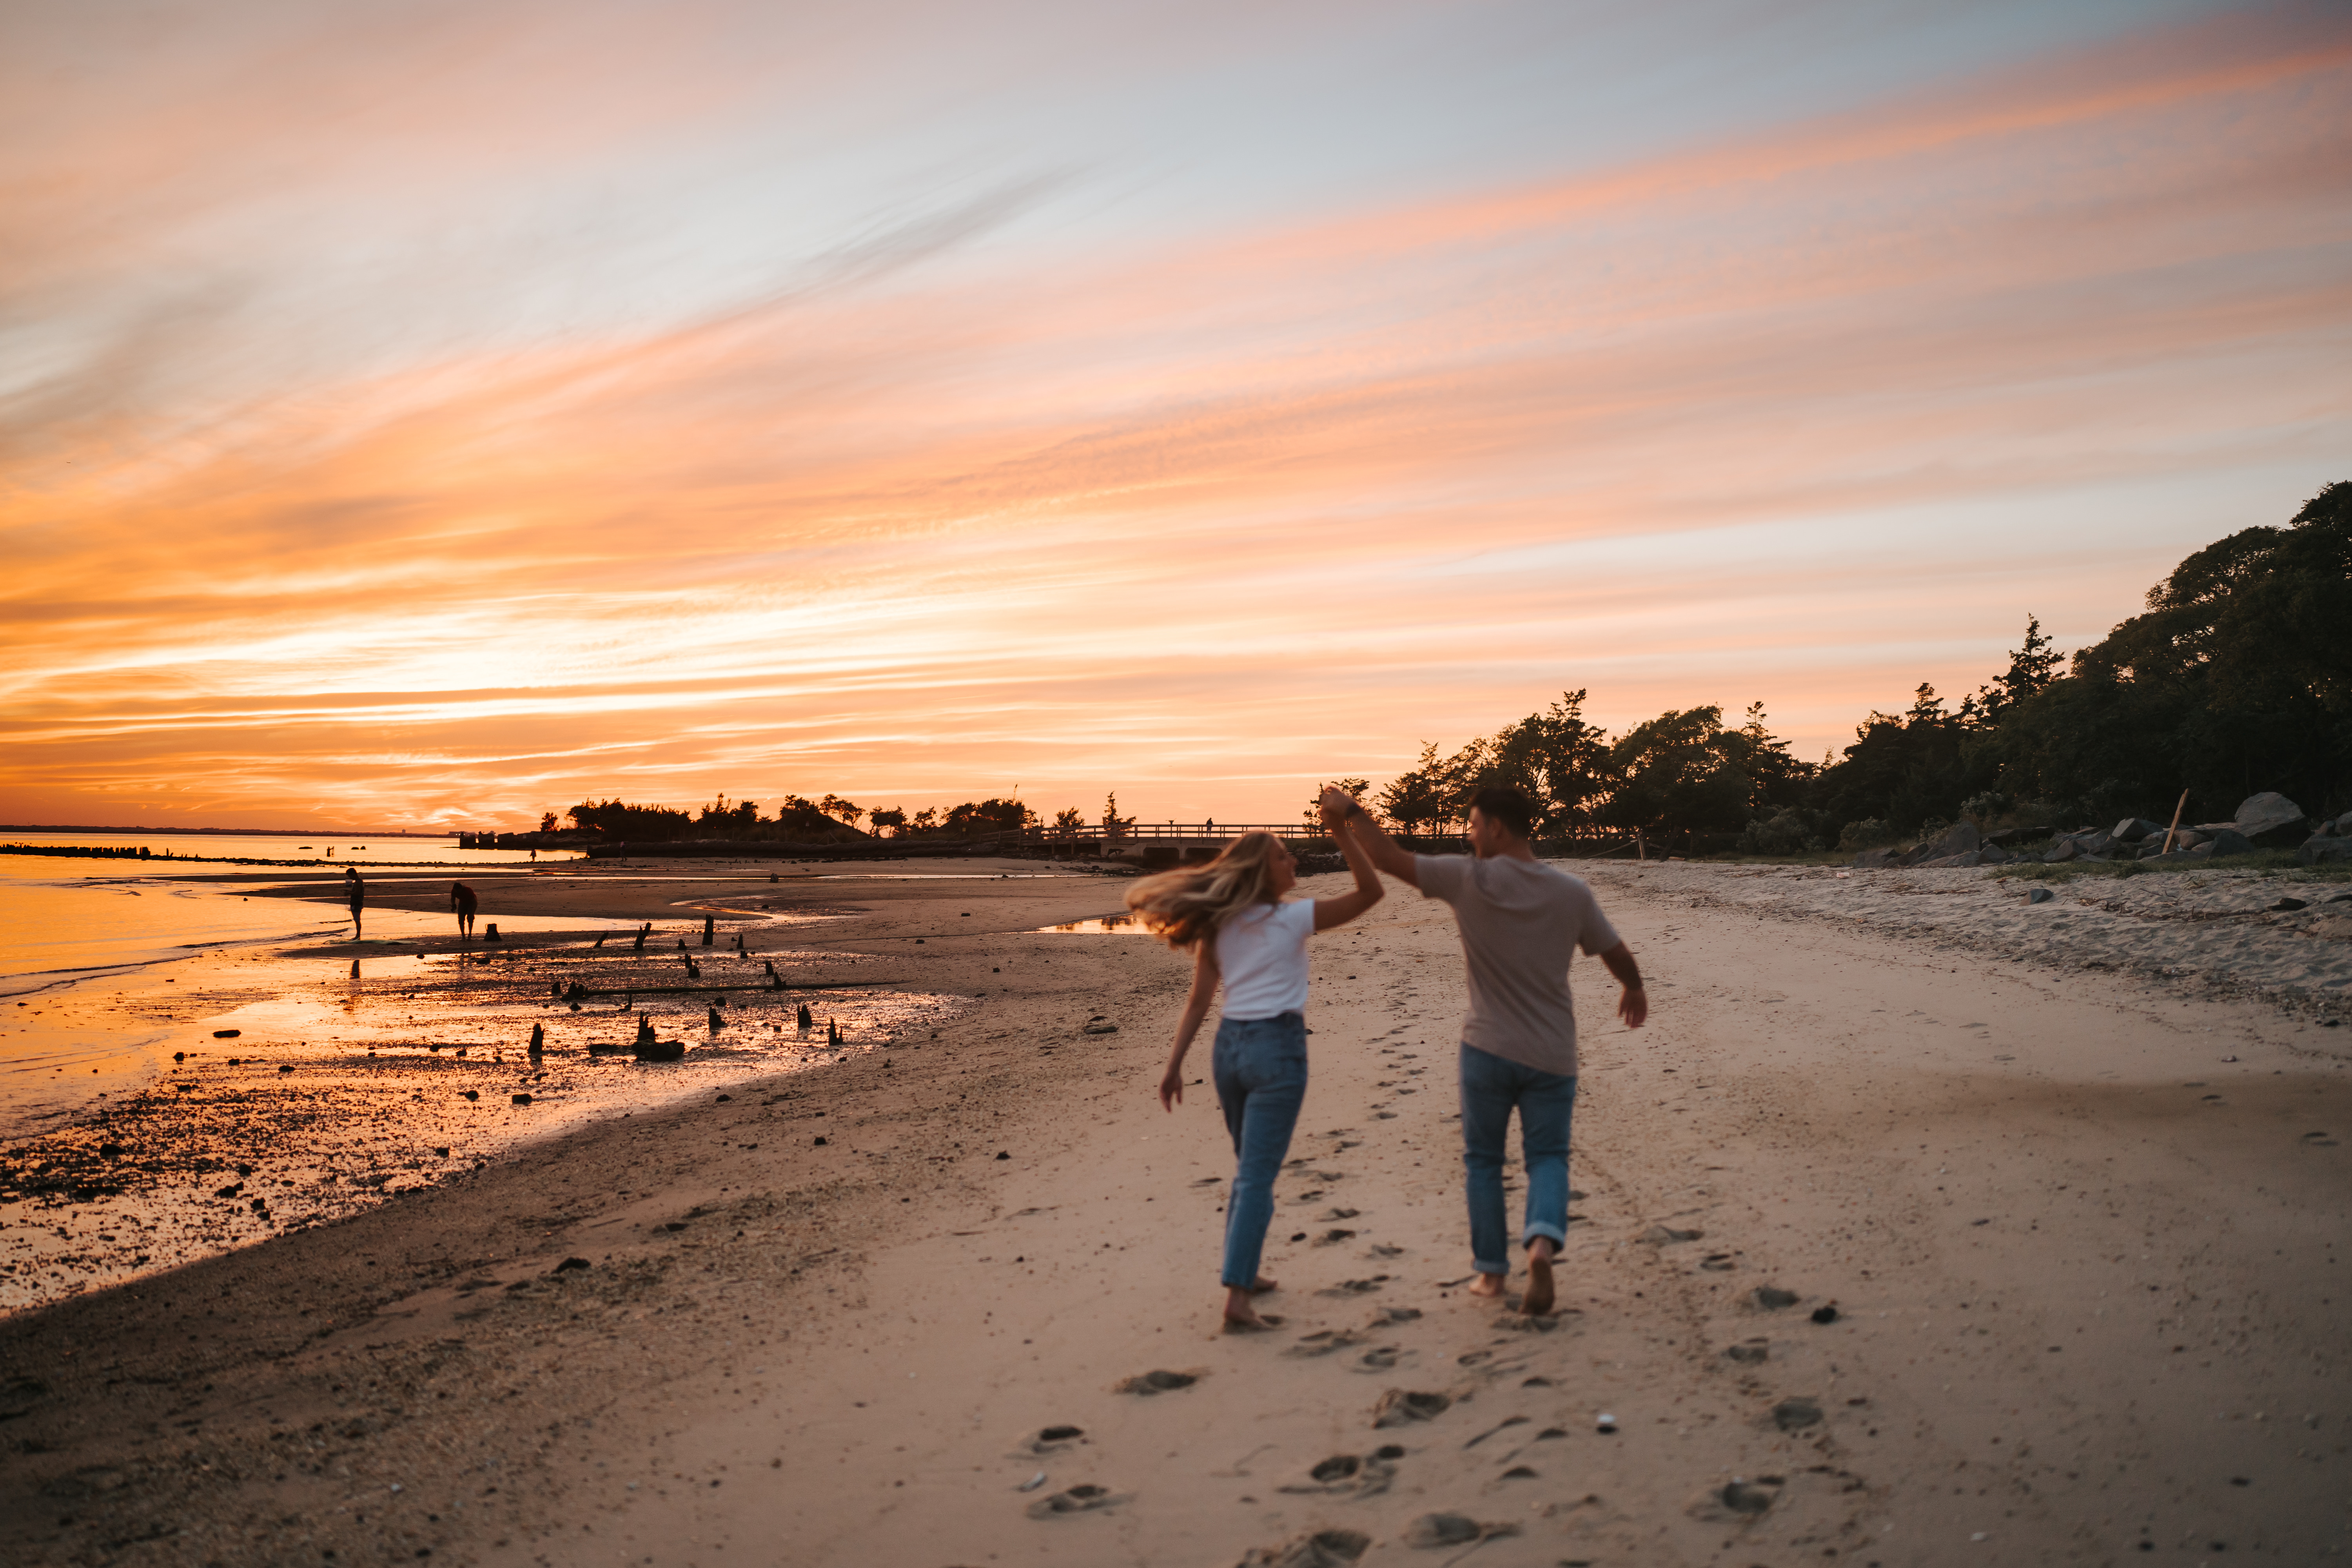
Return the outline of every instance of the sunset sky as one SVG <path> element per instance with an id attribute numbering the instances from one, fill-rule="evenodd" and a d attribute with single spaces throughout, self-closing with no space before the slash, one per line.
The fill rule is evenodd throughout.
<path id="1" fill-rule="evenodd" d="M 2352 8 L 2050 0 L 1454 4 L 776 4 L 776 0 L 29 1 L 0 13 L 1 821 L 31 823 L 514 826 L 594 795 L 670 804 L 833 792 L 908 810 L 999 794 L 1158 818 L 1292 819 L 1317 779 L 1393 773 L 1581 688 L 1612 729 L 1675 707 L 1756 701 L 1810 759 L 1928 679 L 1955 698 L 1995 672 L 2033 612 L 2069 650 L 2105 633 L 2186 552 L 2352 477 Z"/>

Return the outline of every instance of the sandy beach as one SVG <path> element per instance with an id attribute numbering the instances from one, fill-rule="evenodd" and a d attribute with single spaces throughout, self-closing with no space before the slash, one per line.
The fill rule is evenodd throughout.
<path id="1" fill-rule="evenodd" d="M 1985 875 L 1667 865 L 1584 867 L 1652 979 L 1651 1026 L 1624 1031 L 1598 964 L 1575 969 L 1584 1048 L 1560 1311 L 1535 1321 L 1469 1298 L 1453 1074 L 1463 980 L 1448 910 L 1399 888 L 1364 921 L 1314 942 L 1313 1078 L 1269 1252 L 1276 1334 L 1217 1334 L 1214 1268 L 1229 1152 L 1205 1083 L 1171 1117 L 1152 1096 L 1187 965 L 1146 938 L 1039 930 L 1117 910 L 1118 883 L 1097 878 L 820 881 L 816 867 L 696 891 L 599 869 L 486 887 L 484 919 L 680 921 L 689 900 L 835 978 L 871 976 L 923 1003 L 877 1021 L 847 1049 L 681 1063 L 654 1105 L 600 1099 L 550 1131 L 510 1133 L 278 1236 L 0 1323 L 0 1554 L 12 1563 L 1243 1563 L 1709 1564 L 2327 1561 L 2352 1542 L 2352 1385 L 2341 1337 L 2352 1104 L 2345 1081 L 2343 884 L 2215 876 L 2061 883 L 2048 904 Z M 596 961 L 568 935 L 526 945 L 494 1003 L 508 1030 L 534 1005 L 550 1024 L 550 1077 L 604 1071 L 548 976 Z M 72 1209 L 25 1204 L 7 1226 L 70 1226 Z"/>

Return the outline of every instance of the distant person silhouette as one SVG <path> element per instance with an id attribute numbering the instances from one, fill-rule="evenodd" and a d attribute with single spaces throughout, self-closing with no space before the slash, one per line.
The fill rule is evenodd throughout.
<path id="1" fill-rule="evenodd" d="M 453 883 L 450 897 L 451 907 L 457 916 L 462 941 L 471 937 L 478 907 L 478 899 L 473 889 L 461 882 Z"/>
<path id="2" fill-rule="evenodd" d="M 364 882 L 354 868 L 347 866 L 344 872 L 344 889 L 354 929 L 353 941 L 360 941 L 362 910 L 365 893 Z"/>

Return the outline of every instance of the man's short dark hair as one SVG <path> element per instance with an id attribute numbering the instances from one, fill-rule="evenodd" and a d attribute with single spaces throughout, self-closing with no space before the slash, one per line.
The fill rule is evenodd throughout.
<path id="1" fill-rule="evenodd" d="M 1499 823 L 1517 837 L 1531 838 L 1537 814 L 1536 804 L 1520 790 L 1509 786 L 1492 785 L 1480 788 L 1471 798 L 1470 806 L 1490 819 Z"/>

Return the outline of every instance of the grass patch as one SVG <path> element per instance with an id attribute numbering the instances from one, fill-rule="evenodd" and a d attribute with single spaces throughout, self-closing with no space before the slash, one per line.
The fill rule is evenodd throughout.
<path id="1" fill-rule="evenodd" d="M 2263 877 L 2294 882 L 2335 883 L 2352 881 L 2352 865 L 2299 866 L 2293 848 L 2261 849 L 2250 855 L 2158 864 L 2145 861 L 2032 863 L 2010 863 L 1992 869 L 1997 879 L 2021 879 L 2049 883 L 2064 883 L 2078 879 L 2121 879 L 2137 876 L 2213 872 L 2256 873 Z"/>

